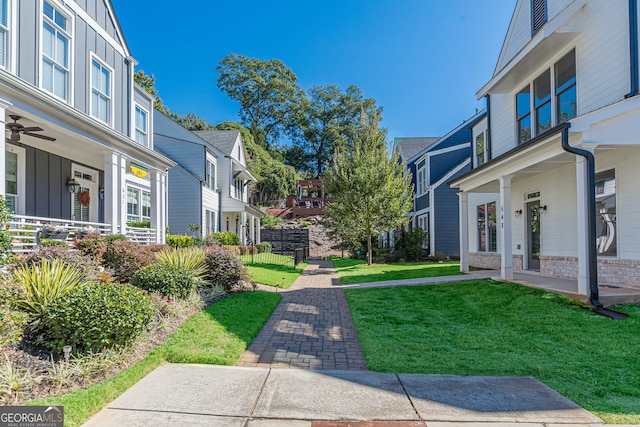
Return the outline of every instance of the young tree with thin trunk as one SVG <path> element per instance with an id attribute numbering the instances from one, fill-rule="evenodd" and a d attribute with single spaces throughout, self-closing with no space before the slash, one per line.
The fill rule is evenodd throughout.
<path id="1" fill-rule="evenodd" d="M 406 223 L 409 219 L 405 215 L 412 209 L 413 191 L 410 174 L 399 160 L 397 152 L 390 156 L 386 148 L 386 132 L 378 128 L 379 118 L 375 113 L 370 117 L 363 113 L 361 119 L 361 125 L 355 134 L 352 146 L 348 152 L 344 151 L 335 153 L 333 165 L 326 174 L 325 183 L 326 192 L 335 198 L 326 206 L 325 213 L 329 218 L 335 234 L 344 236 L 343 240 L 348 241 L 355 239 L 367 239 L 367 263 L 372 264 L 372 237 L 379 232 L 389 231 Z"/>

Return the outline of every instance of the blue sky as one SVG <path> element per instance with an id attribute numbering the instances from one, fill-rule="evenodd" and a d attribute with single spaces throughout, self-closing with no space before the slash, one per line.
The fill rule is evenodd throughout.
<path id="1" fill-rule="evenodd" d="M 155 75 L 160 97 L 171 110 L 181 114 L 193 112 L 214 124 L 223 121 L 238 121 L 238 105 L 217 88 L 215 67 L 229 52 L 262 59 L 280 59 L 297 74 L 301 87 L 306 90 L 315 85 L 335 84 L 345 89 L 350 83 L 360 87 L 366 97 L 375 98 L 384 108 L 382 125 L 388 129 L 389 140 L 402 136 L 442 136 L 475 113 L 475 108 L 484 108 L 484 101 L 477 101 L 474 94 L 492 75 L 515 4 L 515 0 L 280 0 L 276 1 L 260 0 L 231 1 L 207 0 L 135 2 L 128 0 L 111 0 L 134 58 L 139 61 L 138 68 Z"/>

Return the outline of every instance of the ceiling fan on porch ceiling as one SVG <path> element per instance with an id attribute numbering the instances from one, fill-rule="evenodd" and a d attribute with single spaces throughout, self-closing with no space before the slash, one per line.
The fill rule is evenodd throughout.
<path id="1" fill-rule="evenodd" d="M 28 135 L 33 137 L 50 141 L 55 141 L 55 138 L 44 135 L 33 133 L 43 131 L 43 129 L 39 127 L 35 126 L 31 127 L 27 127 L 17 122 L 23 117 L 16 115 L 10 115 L 9 117 L 15 121 L 12 123 L 6 123 L 6 130 L 11 132 L 11 142 L 18 142 L 20 139 L 20 134 Z"/>

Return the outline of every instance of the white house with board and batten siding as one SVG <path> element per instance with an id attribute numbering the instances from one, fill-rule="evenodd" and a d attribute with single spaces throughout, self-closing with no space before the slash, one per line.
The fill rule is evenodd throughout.
<path id="1" fill-rule="evenodd" d="M 636 164 L 640 154 L 640 98 L 638 94 L 638 0 L 518 0 L 493 76 L 477 93 L 477 97 L 487 99 L 488 115 L 486 129 L 473 128 L 474 141 L 482 136 L 488 143 L 479 156 L 475 145 L 471 171 L 451 181 L 451 185 L 459 189 L 461 220 L 461 269 L 466 272 L 471 267 L 500 269 L 503 280 L 512 279 L 514 271 L 578 280 L 579 293 L 597 299 L 598 283 L 640 288 L 640 227 L 637 220 L 640 209 L 640 169 Z"/>

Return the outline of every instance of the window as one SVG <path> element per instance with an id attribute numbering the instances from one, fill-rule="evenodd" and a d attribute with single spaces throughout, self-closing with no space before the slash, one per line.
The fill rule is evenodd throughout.
<path id="1" fill-rule="evenodd" d="M 418 217 L 418 228 L 425 232 L 426 236 L 422 246 L 425 250 L 429 248 L 429 214 L 425 214 L 427 215 L 422 215 Z"/>
<path id="2" fill-rule="evenodd" d="M 424 195 L 427 191 L 428 186 L 427 185 L 427 172 L 424 160 L 417 168 L 416 195 L 420 196 Z"/>
<path id="3" fill-rule="evenodd" d="M 534 81 L 533 87 L 534 89 L 534 104 L 535 114 L 536 134 L 539 134 L 552 127 L 551 110 L 551 89 L 550 70 L 547 70 Z"/>
<path id="4" fill-rule="evenodd" d="M 147 133 L 148 125 L 147 116 L 147 112 L 137 105 L 135 107 L 135 133 L 134 137 L 135 141 L 140 144 L 148 147 Z"/>
<path id="5" fill-rule="evenodd" d="M 5 154 L 5 169 L 6 203 L 8 208 L 14 212 L 18 212 L 17 208 L 18 204 L 19 191 L 18 188 L 19 181 L 18 174 L 18 153 L 7 151 Z"/>
<path id="6" fill-rule="evenodd" d="M 480 166 L 487 161 L 486 157 L 487 131 L 484 131 L 476 136 L 476 166 Z"/>
<path id="7" fill-rule="evenodd" d="M 596 184 L 595 188 L 596 204 L 596 222 L 597 238 L 596 243 L 598 255 L 607 256 L 617 256 L 617 235 L 619 231 L 617 228 L 616 205 L 616 187 L 615 170 L 610 170 L 596 174 Z"/>
<path id="8" fill-rule="evenodd" d="M 8 0 L 0 0 L 0 66 L 5 68 L 8 61 L 7 55 L 8 37 Z"/>
<path id="9" fill-rule="evenodd" d="M 91 115 L 96 118 L 106 123 L 110 123 L 111 115 L 111 71 L 104 65 L 94 58 L 93 57 L 91 68 Z"/>
<path id="10" fill-rule="evenodd" d="M 43 5 L 43 23 L 42 46 L 41 80 L 42 88 L 60 98 L 67 100 L 68 96 L 69 74 L 69 43 L 70 39 L 67 33 L 67 18 L 64 16 L 48 2 L 44 0 Z"/>
<path id="11" fill-rule="evenodd" d="M 150 221 L 151 217 L 151 193 L 134 187 L 127 187 L 127 221 L 131 222 Z"/>
<path id="12" fill-rule="evenodd" d="M 240 179 L 236 179 L 235 181 L 234 179 L 235 198 L 240 200 L 243 198 L 243 194 L 244 186 L 243 181 Z"/>
<path id="13" fill-rule="evenodd" d="M 478 233 L 478 251 L 483 252 L 496 252 L 497 250 L 496 201 L 495 202 L 479 205 L 477 208 L 477 215 L 479 232 Z"/>
<path id="14" fill-rule="evenodd" d="M 208 188 L 212 190 L 215 190 L 216 182 L 215 184 L 216 177 L 215 164 L 209 160 L 207 158 L 206 162 L 205 179 L 205 183 Z"/>
<path id="15" fill-rule="evenodd" d="M 547 11 L 546 0 L 531 0 L 531 12 L 532 32 L 532 36 L 536 34 L 539 29 L 547 22 Z"/>
<path id="16" fill-rule="evenodd" d="M 205 236 L 207 236 L 215 232 L 216 232 L 216 212 L 207 210 L 205 210 Z"/>
<path id="17" fill-rule="evenodd" d="M 575 50 L 572 51 L 555 64 L 555 85 L 556 107 L 556 122 L 563 123 L 577 116 L 576 87 L 576 73 Z"/>
<path id="18" fill-rule="evenodd" d="M 528 85 L 518 92 L 516 96 L 516 111 L 518 127 L 518 145 L 531 139 L 531 127 L 530 94 L 530 86 Z"/>

